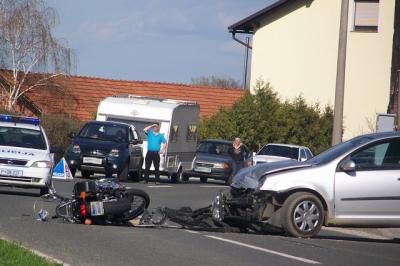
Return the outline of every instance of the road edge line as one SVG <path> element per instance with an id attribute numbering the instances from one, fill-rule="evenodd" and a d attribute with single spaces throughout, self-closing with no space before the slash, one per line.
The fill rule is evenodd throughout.
<path id="1" fill-rule="evenodd" d="M 339 233 L 346 234 L 359 237 L 375 239 L 382 240 L 391 240 L 394 238 L 387 237 L 380 235 L 372 233 L 365 232 L 353 229 L 348 228 L 330 227 L 324 227 L 321 229 L 328 231 Z"/>
<path id="2" fill-rule="evenodd" d="M 316 261 L 296 256 L 272 250 L 248 244 L 247 244 L 233 240 L 222 238 L 216 236 L 210 235 L 203 235 L 209 238 L 225 242 L 249 248 L 271 254 L 279 256 L 298 261 L 310 264 L 321 264 L 321 262 Z"/>

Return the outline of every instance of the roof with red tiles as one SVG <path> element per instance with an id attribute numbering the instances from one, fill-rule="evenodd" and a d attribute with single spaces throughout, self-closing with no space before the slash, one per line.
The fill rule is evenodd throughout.
<path id="1" fill-rule="evenodd" d="M 136 81 L 116 80 L 101 78 L 78 76 L 60 76 L 53 79 L 51 85 L 37 89 L 31 92 L 27 93 L 28 97 L 46 113 L 65 113 L 80 120 L 87 120 L 94 119 L 96 114 L 98 105 L 101 100 L 109 96 L 119 94 L 130 94 L 142 96 L 152 96 L 171 99 L 192 101 L 196 101 L 200 106 L 200 117 L 208 117 L 215 113 L 222 107 L 230 107 L 244 95 L 245 91 L 240 89 L 198 86 L 182 84 Z"/>

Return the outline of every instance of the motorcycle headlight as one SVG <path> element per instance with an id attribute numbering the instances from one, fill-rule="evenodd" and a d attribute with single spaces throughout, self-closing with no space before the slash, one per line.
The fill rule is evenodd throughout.
<path id="1" fill-rule="evenodd" d="M 80 154 L 81 152 L 80 146 L 78 145 L 74 145 L 72 148 L 72 152 L 76 154 Z"/>
<path id="2" fill-rule="evenodd" d="M 228 163 L 214 163 L 214 168 L 223 169 L 229 169 L 229 167 L 230 167 Z"/>
<path id="3" fill-rule="evenodd" d="M 119 157 L 119 150 L 117 149 L 112 149 L 109 154 L 109 156 L 114 157 Z"/>
<path id="4" fill-rule="evenodd" d="M 31 166 L 31 167 L 42 168 L 51 168 L 51 164 L 50 161 L 38 161 L 34 162 Z"/>

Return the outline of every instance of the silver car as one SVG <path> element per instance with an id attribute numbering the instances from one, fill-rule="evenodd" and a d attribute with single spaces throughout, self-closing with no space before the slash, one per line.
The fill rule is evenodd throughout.
<path id="1" fill-rule="evenodd" d="M 394 132 L 387 132 L 364 135 L 357 137 L 333 147 L 305 162 L 297 162 L 292 160 L 260 165 L 244 169 L 235 176 L 232 185 L 232 195 L 248 195 L 251 190 L 252 206 L 246 206 L 247 210 L 251 209 L 258 222 L 267 223 L 283 228 L 288 234 L 298 237 L 311 237 L 317 235 L 322 226 L 357 226 L 361 227 L 380 226 L 400 227 L 400 133 Z M 229 201 L 233 202 L 235 197 Z"/>

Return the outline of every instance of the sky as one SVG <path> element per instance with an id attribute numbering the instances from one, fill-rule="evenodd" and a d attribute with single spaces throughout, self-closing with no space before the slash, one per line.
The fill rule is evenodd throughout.
<path id="1" fill-rule="evenodd" d="M 228 26 L 254 13 L 267 6 L 272 0 L 112 0 L 47 0 L 48 5 L 54 8 L 59 13 L 60 21 L 53 32 L 55 36 L 66 40 L 77 56 L 77 66 L 74 74 L 78 75 L 127 80 L 135 80 L 180 83 L 190 83 L 191 78 L 212 75 L 223 77 L 231 77 L 242 83 L 245 48 L 233 40 L 227 29 Z"/>

